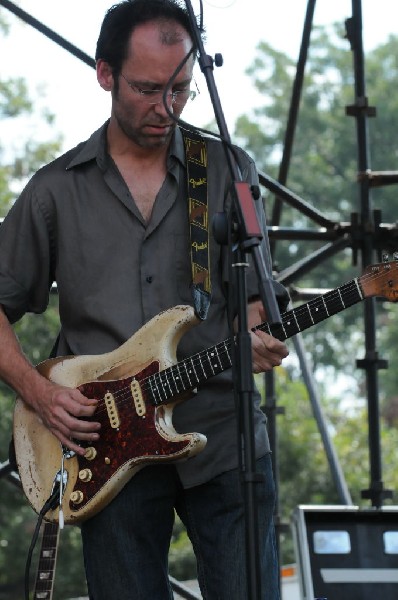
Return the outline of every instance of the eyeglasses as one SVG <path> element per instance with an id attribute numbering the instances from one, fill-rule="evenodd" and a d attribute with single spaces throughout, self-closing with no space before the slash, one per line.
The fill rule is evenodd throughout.
<path id="1" fill-rule="evenodd" d="M 130 81 L 121 73 L 121 75 L 132 91 L 136 93 L 146 104 L 155 105 L 163 101 L 164 91 L 163 89 L 143 89 L 134 82 Z M 193 101 L 198 93 L 193 90 L 188 89 L 186 90 L 178 90 L 167 93 L 167 98 L 171 98 L 172 105 L 176 104 L 177 106 L 184 105 L 189 100 Z"/>

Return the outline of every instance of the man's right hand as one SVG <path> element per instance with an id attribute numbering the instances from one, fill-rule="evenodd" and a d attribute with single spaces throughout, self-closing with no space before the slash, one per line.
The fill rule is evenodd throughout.
<path id="1" fill-rule="evenodd" d="M 21 399 L 35 410 L 42 420 L 44 424 L 63 445 L 83 456 L 86 450 L 78 445 L 77 441 L 96 441 L 99 437 L 100 422 L 86 420 L 94 415 L 97 403 L 95 399 L 88 399 L 76 389 L 60 386 L 43 377 L 31 364 L 24 355 L 13 330 L 1 306 L 0 307 L 0 378 L 12 388 Z"/>
<path id="2" fill-rule="evenodd" d="M 86 398 L 79 390 L 61 386 L 47 380 L 39 375 L 42 380 L 40 384 L 40 391 L 28 396 L 29 400 L 22 398 L 33 407 L 40 417 L 45 425 L 62 444 L 80 455 L 84 455 L 85 449 L 78 445 L 78 440 L 91 442 L 99 439 L 100 422 L 86 420 L 94 415 L 98 400 Z"/>

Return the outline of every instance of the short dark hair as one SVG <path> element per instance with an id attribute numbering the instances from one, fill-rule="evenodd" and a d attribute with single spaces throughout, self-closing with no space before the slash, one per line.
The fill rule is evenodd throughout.
<path id="1" fill-rule="evenodd" d="M 120 74 L 123 61 L 127 58 L 130 35 L 137 26 L 154 21 L 173 21 L 182 26 L 189 34 L 195 47 L 195 41 L 192 33 L 191 24 L 188 11 L 176 0 L 124 0 L 109 9 L 104 18 L 97 43 L 95 58 L 104 60 L 110 65 L 114 78 Z"/>

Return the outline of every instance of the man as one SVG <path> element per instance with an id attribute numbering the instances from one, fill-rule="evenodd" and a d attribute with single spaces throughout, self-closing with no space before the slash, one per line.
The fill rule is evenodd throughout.
<path id="1" fill-rule="evenodd" d="M 44 312 L 53 280 L 58 283 L 61 329 L 57 355 L 98 354 L 114 350 L 160 311 L 178 304 L 192 304 L 192 277 L 187 194 L 187 168 L 182 134 L 163 104 L 164 92 L 169 110 L 178 118 L 189 98 L 194 61 L 193 42 L 188 15 L 174 0 L 132 0 L 111 7 L 104 20 L 97 45 L 97 76 L 100 86 L 112 95 L 111 119 L 88 140 L 39 171 L 31 180 L 0 228 L 0 375 L 37 414 L 60 442 L 82 456 L 85 450 L 78 442 L 101 443 L 101 430 L 95 419 L 96 401 L 82 395 L 77 389 L 62 387 L 42 377 L 24 357 L 10 325 L 27 312 Z M 136 474 L 109 505 L 82 525 L 83 547 L 90 599 L 98 600 L 160 600 L 173 597 L 168 580 L 167 558 L 175 508 L 185 524 L 196 554 L 200 586 L 204 598 L 241 600 L 246 597 L 244 513 L 238 466 L 237 430 L 231 370 L 226 371 L 199 387 L 194 397 L 176 406 L 173 417 L 177 431 L 199 431 L 208 437 L 205 449 L 186 463 L 148 466 Z M 274 493 L 266 428 L 256 397 L 255 426 L 257 467 L 265 479 L 257 488 L 263 595 L 269 600 L 278 599 L 278 576 L 272 520 Z M 211 302 L 206 320 L 183 336 L 179 348 L 179 358 L 189 356 L 227 338 L 228 252 L 210 240 Z M 207 139 L 209 220 L 228 203 L 231 180 L 220 142 Z M 252 336 L 253 372 L 261 372 L 279 365 L 288 352 L 283 343 L 259 331 Z M 251 327 L 265 319 L 252 268 L 248 278 L 248 314 Z M 251 184 L 258 182 L 253 162 L 241 151 L 237 152 L 243 176 Z M 168 81 L 181 63 L 170 91 Z"/>

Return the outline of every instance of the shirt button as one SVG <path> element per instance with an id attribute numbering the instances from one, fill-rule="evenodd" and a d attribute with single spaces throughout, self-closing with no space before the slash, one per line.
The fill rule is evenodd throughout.
<path id="1" fill-rule="evenodd" d="M 153 278 L 152 276 L 148 276 L 147 278 L 146 276 L 146 280 L 148 283 L 152 283 L 153 279 Z"/>

